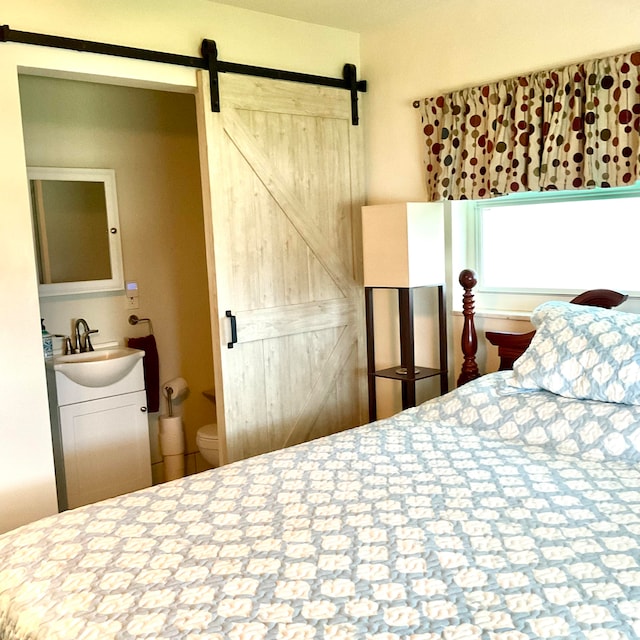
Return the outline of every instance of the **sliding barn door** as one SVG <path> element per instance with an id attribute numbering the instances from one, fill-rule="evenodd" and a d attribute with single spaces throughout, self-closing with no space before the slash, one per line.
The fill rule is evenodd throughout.
<path id="1" fill-rule="evenodd" d="M 363 423 L 366 417 L 366 397 L 363 297 L 360 274 L 360 206 L 362 202 L 360 171 L 360 127 L 352 126 L 349 91 L 227 74 L 220 75 L 221 113 L 211 113 L 207 74 L 200 72 L 198 110 L 201 145 L 206 218 L 218 420 L 223 460 L 229 462 L 306 441 Z M 238 339 L 232 346 L 232 322 Z"/>

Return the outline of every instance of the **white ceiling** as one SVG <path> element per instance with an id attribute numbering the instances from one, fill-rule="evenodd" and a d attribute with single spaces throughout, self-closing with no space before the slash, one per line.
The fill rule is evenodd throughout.
<path id="1" fill-rule="evenodd" d="M 431 0 L 214 0 L 219 3 L 316 24 L 358 32 L 388 24 L 402 18 L 403 14 L 425 7 Z"/>

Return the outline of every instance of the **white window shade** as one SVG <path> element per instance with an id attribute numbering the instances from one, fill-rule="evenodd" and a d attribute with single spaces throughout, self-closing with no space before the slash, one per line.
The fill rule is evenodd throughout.
<path id="1" fill-rule="evenodd" d="M 578 292 L 592 288 L 615 288 L 630 293 L 640 291 L 640 284 L 637 274 L 637 240 L 640 223 L 638 211 L 640 191 L 636 186 L 622 191 L 597 192 L 589 191 L 568 195 L 531 194 L 521 199 L 508 198 L 477 203 L 478 241 L 480 288 L 485 291 Z"/>

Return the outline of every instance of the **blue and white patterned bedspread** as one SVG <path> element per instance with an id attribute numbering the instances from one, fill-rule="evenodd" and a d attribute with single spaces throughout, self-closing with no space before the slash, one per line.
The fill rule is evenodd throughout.
<path id="1" fill-rule="evenodd" d="M 521 640 L 536 638 L 619 640 L 640 638 L 640 471 L 634 459 L 640 408 L 566 400 L 545 392 L 522 392 L 509 387 L 508 375 L 494 374 L 469 384 L 451 394 L 372 425 L 48 518 L 0 537 L 0 638 L 9 639 L 206 638 L 210 640 L 306 639 Z M 557 453 L 558 446 L 572 455 Z"/>

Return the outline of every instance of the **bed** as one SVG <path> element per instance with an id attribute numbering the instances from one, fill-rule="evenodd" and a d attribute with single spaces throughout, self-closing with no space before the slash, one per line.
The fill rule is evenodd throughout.
<path id="1" fill-rule="evenodd" d="M 142 638 L 272 639 L 471 640 L 524 640 L 542 638 L 620 640 L 640 637 L 640 326 L 639 315 L 562 303 L 545 303 L 534 312 L 537 334 L 512 371 L 501 371 L 477 378 L 442 397 L 365 426 L 47 518 L 0 536 L 0 636 L 3 640 Z"/>

